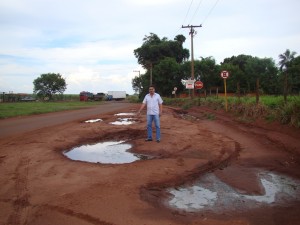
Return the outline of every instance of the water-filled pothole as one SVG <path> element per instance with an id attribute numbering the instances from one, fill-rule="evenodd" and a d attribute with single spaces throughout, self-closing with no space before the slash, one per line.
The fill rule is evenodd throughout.
<path id="1" fill-rule="evenodd" d="M 121 164 L 130 163 L 139 160 L 143 160 L 148 159 L 148 156 L 137 154 L 132 153 L 128 151 L 132 146 L 131 145 L 122 141 L 110 141 L 108 142 L 104 142 L 76 147 L 70 150 L 62 152 L 64 155 L 73 160 L 95 163 Z"/>
<path id="2" fill-rule="evenodd" d="M 137 114 L 135 113 L 120 113 L 116 114 L 113 115 L 117 116 L 133 116 Z"/>
<path id="3" fill-rule="evenodd" d="M 203 210 L 210 210 L 218 213 L 230 208 L 232 210 L 245 210 L 260 207 L 264 204 L 267 205 L 271 204 L 274 205 L 278 205 L 284 202 L 287 203 L 293 201 L 300 201 L 300 187 L 299 189 L 300 182 L 289 177 L 272 173 L 263 172 L 259 176 L 262 185 L 265 191 L 265 195 L 252 195 L 242 194 L 220 180 L 214 174 L 208 174 L 202 177 L 197 183 L 192 186 L 187 187 L 173 188 L 167 190 L 173 197 L 167 201 L 167 205 L 173 208 L 180 209 L 185 211 L 192 212 Z"/>
<path id="4" fill-rule="evenodd" d="M 91 120 L 86 120 L 85 123 L 93 123 L 103 121 L 102 119 L 89 119 Z"/>
<path id="5" fill-rule="evenodd" d="M 136 122 L 134 120 L 133 118 L 118 118 L 118 120 L 110 123 L 110 124 L 117 125 L 130 125 Z"/>

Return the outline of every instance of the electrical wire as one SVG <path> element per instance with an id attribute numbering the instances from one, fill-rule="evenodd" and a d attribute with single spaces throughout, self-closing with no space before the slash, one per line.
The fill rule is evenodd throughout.
<path id="1" fill-rule="evenodd" d="M 191 24 L 194 18 L 198 11 L 200 6 L 203 1 L 204 0 L 201 0 L 198 4 L 198 5 L 190 21 L 190 25 Z"/>
<path id="2" fill-rule="evenodd" d="M 213 6 L 209 12 L 206 16 L 201 24 L 205 24 L 204 23 L 208 17 L 214 9 L 220 0 L 216 0 L 215 4 Z"/>
<path id="3" fill-rule="evenodd" d="M 194 0 L 191 0 L 189 7 L 184 19 L 182 24 L 184 24 L 190 11 L 193 1 Z M 175 32 L 175 36 L 182 28 L 181 25 L 180 28 Z"/>
<path id="4" fill-rule="evenodd" d="M 184 24 L 186 20 L 192 5 L 193 1 L 194 0 L 192 0 L 190 4 L 187 12 L 183 22 L 182 24 Z"/>

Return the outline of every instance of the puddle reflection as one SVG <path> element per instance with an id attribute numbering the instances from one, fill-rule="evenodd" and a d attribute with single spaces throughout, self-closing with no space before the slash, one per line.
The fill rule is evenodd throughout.
<path id="1" fill-rule="evenodd" d="M 137 114 L 135 113 L 120 113 L 116 114 L 113 115 L 117 116 L 133 116 Z"/>
<path id="2" fill-rule="evenodd" d="M 132 119 L 134 118 L 118 118 L 118 121 L 112 122 L 109 124 L 118 125 L 130 125 L 136 122 Z"/>
<path id="3" fill-rule="evenodd" d="M 194 186 L 177 188 L 173 188 L 166 190 L 174 196 L 167 202 L 169 206 L 187 211 L 197 211 L 203 209 L 211 210 L 216 212 L 219 210 L 224 210 L 224 207 L 236 210 L 255 208 L 259 207 L 263 204 L 279 204 L 282 202 L 287 202 L 295 200 L 300 200 L 300 187 L 299 189 L 300 182 L 286 176 L 270 173 L 269 174 L 265 172 L 260 174 L 260 180 L 265 191 L 265 195 L 252 195 L 242 194 L 233 188 L 224 183 L 213 174 L 209 174 L 202 177 Z"/>
<path id="4" fill-rule="evenodd" d="M 85 121 L 85 123 L 93 123 L 103 121 L 102 119 L 93 119 Z"/>
<path id="5" fill-rule="evenodd" d="M 111 141 L 109 142 L 105 142 L 77 147 L 69 151 L 64 151 L 63 154 L 69 158 L 73 160 L 83 161 L 95 163 L 102 163 L 117 164 L 130 163 L 138 160 L 145 159 L 146 156 L 131 153 L 127 151 L 133 146 L 123 141 Z"/>

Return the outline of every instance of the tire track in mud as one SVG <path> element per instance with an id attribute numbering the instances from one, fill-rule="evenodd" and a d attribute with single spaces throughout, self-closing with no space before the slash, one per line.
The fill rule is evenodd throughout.
<path id="1" fill-rule="evenodd" d="M 114 224 L 100 220 L 100 219 L 93 217 L 87 214 L 76 212 L 70 209 L 65 208 L 60 206 L 55 206 L 47 204 L 42 206 L 42 209 L 47 209 L 58 212 L 59 213 L 63 214 L 67 216 L 75 217 L 76 218 L 87 222 L 96 225 L 116 225 Z"/>
<path id="2" fill-rule="evenodd" d="M 164 199 L 168 198 L 169 194 L 164 191 L 170 187 L 178 187 L 182 185 L 195 182 L 202 175 L 213 171 L 218 169 L 222 169 L 228 166 L 232 162 L 238 159 L 240 151 L 242 150 L 240 144 L 234 141 L 235 149 L 232 153 L 225 156 L 226 154 L 223 149 L 217 159 L 210 161 L 203 165 L 185 173 L 177 176 L 175 179 L 167 180 L 163 182 L 157 183 L 150 183 L 140 188 L 140 198 L 154 206 L 156 208 L 165 208 L 165 204 L 163 203 Z"/>
<path id="3" fill-rule="evenodd" d="M 225 146 L 220 149 L 220 154 L 214 159 L 209 161 L 205 164 L 179 175 L 174 178 L 157 183 L 149 183 L 146 185 L 141 187 L 140 192 L 141 199 L 148 202 L 156 207 L 165 207 L 161 205 L 161 200 L 168 195 L 163 191 L 169 187 L 177 187 L 188 183 L 192 183 L 198 179 L 202 175 L 206 173 L 211 172 L 218 169 L 223 169 L 229 166 L 233 162 L 238 159 L 239 155 L 242 150 L 241 144 L 233 139 L 227 137 L 233 145 L 231 149 Z M 185 112 L 179 111 L 173 109 L 174 112 L 173 117 L 184 119 L 196 121 L 198 118 Z"/>
<path id="4" fill-rule="evenodd" d="M 26 225 L 27 223 L 27 217 L 30 204 L 29 202 L 28 185 L 28 175 L 29 169 L 28 165 L 30 160 L 26 157 L 22 157 L 22 153 L 20 161 L 15 170 L 15 175 L 14 179 L 16 180 L 14 190 L 16 194 L 15 198 L 12 202 L 13 206 L 13 210 L 12 214 L 8 217 L 8 225 Z"/>

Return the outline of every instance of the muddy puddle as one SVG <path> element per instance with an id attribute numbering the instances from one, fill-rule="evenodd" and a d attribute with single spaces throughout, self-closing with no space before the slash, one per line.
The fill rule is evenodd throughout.
<path id="1" fill-rule="evenodd" d="M 271 206 L 286 204 L 293 201 L 300 201 L 300 181 L 286 176 L 273 173 L 263 172 L 259 174 L 259 181 L 264 191 L 264 194 L 258 195 L 253 195 L 242 193 L 223 182 L 213 174 L 209 174 L 205 175 L 192 186 L 173 188 L 168 189 L 167 192 L 172 196 L 167 200 L 166 205 L 171 208 L 183 210 L 188 212 L 207 211 L 211 211 L 217 213 L 221 213 L 228 209 L 236 211 L 240 211 L 247 210 L 264 206 L 273 205 Z"/>
<path id="2" fill-rule="evenodd" d="M 84 121 L 86 123 L 94 123 L 104 121 L 101 119 L 92 119 Z"/>
<path id="3" fill-rule="evenodd" d="M 107 141 L 109 142 L 104 142 L 93 144 L 79 146 L 67 151 L 64 151 L 63 154 L 67 157 L 72 160 L 82 161 L 94 163 L 115 164 L 131 163 L 135 161 L 141 160 L 145 160 L 149 158 L 148 156 L 137 154 L 132 153 L 128 151 L 133 146 L 130 144 L 124 142 L 126 141 Z"/>
<path id="4" fill-rule="evenodd" d="M 119 117 L 116 121 L 112 122 L 110 122 L 110 124 L 115 125 L 130 125 L 136 123 L 136 119 L 135 119 L 131 116 L 136 116 L 136 113 L 128 112 L 124 113 L 120 113 L 114 114 L 114 116 L 118 116 Z M 122 116 L 126 116 L 128 118 L 126 118 Z"/>
<path id="5" fill-rule="evenodd" d="M 117 116 L 134 116 L 137 114 L 135 113 L 120 113 L 116 114 L 113 115 Z"/>
<path id="6" fill-rule="evenodd" d="M 117 121 L 111 122 L 110 123 L 110 124 L 115 125 L 130 125 L 136 123 L 136 121 L 132 118 L 118 118 Z"/>

